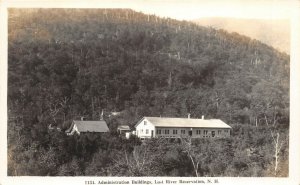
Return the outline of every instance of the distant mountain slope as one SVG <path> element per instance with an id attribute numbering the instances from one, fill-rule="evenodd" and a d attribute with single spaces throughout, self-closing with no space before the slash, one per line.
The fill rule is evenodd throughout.
<path id="1" fill-rule="evenodd" d="M 270 103 L 279 102 L 274 105 L 281 107 L 282 111 L 287 108 L 289 84 L 289 56 L 274 49 L 260 42 L 235 33 L 231 34 L 225 31 L 202 27 L 188 21 L 180 21 L 148 15 L 125 9 L 51 9 L 21 10 L 11 9 L 9 16 L 9 102 L 12 107 L 18 109 L 20 102 L 25 101 L 23 106 L 28 106 L 30 113 L 35 106 L 39 110 L 29 114 L 39 116 L 45 111 L 51 111 L 56 104 L 63 102 L 67 108 L 59 114 L 54 114 L 62 119 L 71 118 L 75 115 L 88 115 L 94 119 L 103 108 L 110 110 L 130 110 L 130 106 L 135 109 L 135 118 L 146 115 L 184 116 L 189 112 L 197 118 L 204 114 L 213 117 L 219 117 L 229 121 L 238 121 L 244 123 L 253 122 L 254 118 L 263 117 L 269 111 Z M 271 89 L 276 89 L 276 94 L 272 94 Z M 268 91 L 261 92 L 262 88 L 269 89 Z M 274 100 L 268 100 L 271 95 Z M 277 106 L 276 111 L 280 110 Z"/>
<path id="2" fill-rule="evenodd" d="M 290 25 L 288 20 L 274 20 L 252 19 L 246 19 L 226 18 L 217 17 L 213 18 L 201 18 L 193 21 L 196 23 L 203 26 L 210 26 L 217 29 L 222 29 L 226 30 L 230 32 L 236 32 L 250 37 L 254 39 L 260 40 L 260 41 L 289 54 L 290 50 Z"/>

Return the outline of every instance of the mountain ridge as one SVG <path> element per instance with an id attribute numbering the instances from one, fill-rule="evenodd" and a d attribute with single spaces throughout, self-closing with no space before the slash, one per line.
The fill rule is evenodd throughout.
<path id="1" fill-rule="evenodd" d="M 97 86 L 101 83 L 106 84 L 106 90 L 99 86 L 101 93 L 106 95 L 113 107 L 122 104 L 122 110 L 126 101 L 132 101 L 135 93 L 144 86 L 148 92 L 156 88 L 160 89 L 169 88 L 169 92 L 173 89 L 202 88 L 206 86 L 212 90 L 223 83 L 235 81 L 237 76 L 244 80 L 255 77 L 276 83 L 283 81 L 288 81 L 289 67 L 288 56 L 283 54 L 260 42 L 238 34 L 210 28 L 200 27 L 193 23 L 166 18 L 162 19 L 152 15 L 147 15 L 130 10 L 108 9 L 95 10 L 69 9 L 60 10 L 55 8 L 50 11 L 40 9 L 28 15 L 33 22 L 27 22 L 23 13 L 21 24 L 17 26 L 10 17 L 9 32 L 10 47 L 16 38 L 32 51 L 26 55 L 37 60 L 32 66 L 42 64 L 49 72 L 45 75 L 60 83 L 64 70 L 70 70 L 76 73 L 66 78 L 66 82 L 72 82 L 72 87 L 66 88 L 62 86 L 58 95 L 71 98 L 74 94 L 72 88 L 79 88 L 81 93 L 87 92 L 79 86 L 78 78 L 84 80 L 88 73 L 89 82 L 87 88 L 91 88 L 93 84 Z M 39 72 L 42 78 L 24 71 L 31 82 L 34 78 L 37 84 L 43 82 L 50 84 L 44 78 L 45 74 Z M 22 64 L 9 58 L 10 66 Z M 128 81 L 124 86 L 117 87 L 114 83 L 122 84 L 121 79 Z M 90 80 L 96 75 L 100 78 L 98 84 Z M 36 40 L 39 46 L 26 46 L 26 45 Z M 103 96 L 97 107 L 101 107 L 106 100 Z M 88 91 L 92 98 L 98 90 Z M 134 73 L 137 77 L 128 74 L 131 69 L 135 69 Z M 60 65 L 65 65 L 66 69 L 55 69 Z M 102 75 L 94 69 L 105 70 Z M 125 87 L 131 87 L 128 92 Z M 117 78 L 115 82 L 110 78 Z M 273 78 L 280 78 L 274 82 Z M 285 83 L 284 88 L 288 88 Z"/>
<path id="2" fill-rule="evenodd" d="M 214 17 L 208 18 L 203 18 L 192 20 L 197 24 L 203 26 L 210 26 L 216 29 L 223 29 L 229 32 L 237 32 L 246 36 L 248 36 L 254 39 L 260 40 L 262 42 L 272 46 L 277 49 L 284 52 L 289 53 L 290 51 L 290 25 L 289 20 L 285 19 L 272 20 L 268 19 L 254 19 L 236 18 Z"/>

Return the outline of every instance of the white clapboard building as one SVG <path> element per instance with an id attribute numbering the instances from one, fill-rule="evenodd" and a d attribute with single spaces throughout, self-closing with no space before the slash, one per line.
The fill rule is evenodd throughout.
<path id="1" fill-rule="evenodd" d="M 220 138 L 229 137 L 230 135 L 231 126 L 228 125 L 219 119 L 206 119 L 205 120 L 203 116 L 202 119 L 182 118 L 174 118 L 152 117 L 143 117 L 135 126 L 136 130 L 135 134 L 142 139 L 155 137 L 174 138 L 186 137 L 199 138 Z"/>

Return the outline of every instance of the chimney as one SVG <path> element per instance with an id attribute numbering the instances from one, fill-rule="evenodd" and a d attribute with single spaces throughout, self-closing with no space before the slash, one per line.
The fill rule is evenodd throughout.
<path id="1" fill-rule="evenodd" d="M 103 117 L 104 113 L 102 108 L 102 111 L 100 115 L 100 120 L 103 120 Z"/>
<path id="2" fill-rule="evenodd" d="M 204 116 L 203 114 L 201 119 L 204 120 Z"/>
<path id="3" fill-rule="evenodd" d="M 188 113 L 188 119 L 190 119 L 190 113 Z"/>

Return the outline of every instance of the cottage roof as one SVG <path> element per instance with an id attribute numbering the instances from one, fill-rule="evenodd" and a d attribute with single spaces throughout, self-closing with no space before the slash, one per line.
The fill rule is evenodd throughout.
<path id="1" fill-rule="evenodd" d="M 83 121 L 75 120 L 74 119 L 73 124 L 76 125 L 79 132 L 108 132 L 109 130 L 105 121 Z"/>
<path id="2" fill-rule="evenodd" d="M 119 125 L 117 129 L 120 130 L 130 130 L 130 127 L 127 125 Z"/>
<path id="3" fill-rule="evenodd" d="M 231 128 L 231 127 L 219 119 L 205 119 L 207 120 L 202 119 L 182 118 L 171 118 L 153 117 L 144 117 L 141 121 L 140 120 L 136 126 L 145 118 L 155 126 L 158 127 L 184 127 L 205 128 Z"/>

